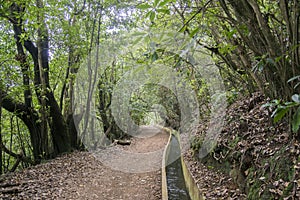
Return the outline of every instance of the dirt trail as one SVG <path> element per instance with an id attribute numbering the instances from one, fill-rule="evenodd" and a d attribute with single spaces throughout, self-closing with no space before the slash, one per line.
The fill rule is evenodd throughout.
<path id="1" fill-rule="evenodd" d="M 162 132 L 153 136 L 147 134 L 155 130 L 150 127 L 144 127 L 147 138 L 132 138 L 130 146 L 120 146 L 118 145 L 111 147 L 113 151 L 117 149 L 123 153 L 119 155 L 120 158 L 124 154 L 143 155 L 134 159 L 136 160 L 127 160 L 123 163 L 118 163 L 121 170 L 112 169 L 109 162 L 103 162 L 88 152 L 77 152 L 57 158 L 48 162 L 8 176 L 0 182 L 0 199 L 81 199 L 118 200 L 156 200 L 161 199 L 161 173 L 160 169 L 162 152 L 168 140 L 168 134 Z M 143 163 L 156 163 L 153 165 L 160 165 L 156 169 L 151 171 L 147 170 L 141 173 L 127 173 L 121 168 L 127 164 L 131 163 L 126 167 L 135 166 L 139 169 L 146 169 Z M 119 162 L 124 161 L 123 157 Z"/>

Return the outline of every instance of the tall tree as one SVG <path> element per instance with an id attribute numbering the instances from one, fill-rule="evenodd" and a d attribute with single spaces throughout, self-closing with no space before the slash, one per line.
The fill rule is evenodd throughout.
<path id="1" fill-rule="evenodd" d="M 15 113 L 25 124 L 30 132 L 33 154 L 36 162 L 39 162 L 42 157 L 51 154 L 55 155 L 72 150 L 69 135 L 69 130 L 50 85 L 49 70 L 49 45 L 48 30 L 45 21 L 44 5 L 42 0 L 37 0 L 36 3 L 36 21 L 35 19 L 37 30 L 37 43 L 30 39 L 30 33 L 24 29 L 26 21 L 22 18 L 28 11 L 29 3 L 25 1 L 21 2 L 6 2 L 2 4 L 1 11 L 0 13 L 2 18 L 8 20 L 13 28 L 14 36 L 17 48 L 17 52 L 16 59 L 20 64 L 22 70 L 24 90 L 24 101 L 17 99 L 13 99 L 1 86 L 2 104 L 3 108 L 10 112 Z M 34 73 L 33 78 L 34 88 L 39 107 L 39 109 L 36 108 L 32 99 L 33 98 L 30 83 L 30 65 L 33 61 L 33 69 Z M 50 129 L 51 139 L 52 137 L 53 152 L 50 151 L 50 147 L 48 144 L 48 129 Z M 28 57 L 26 51 L 30 55 L 31 59 Z"/>

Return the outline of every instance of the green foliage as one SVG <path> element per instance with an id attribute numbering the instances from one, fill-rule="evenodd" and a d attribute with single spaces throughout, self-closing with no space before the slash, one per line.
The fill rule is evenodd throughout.
<path id="1" fill-rule="evenodd" d="M 300 125 L 300 95 L 298 94 L 294 94 L 292 97 L 293 102 L 283 102 L 279 100 L 274 100 L 270 103 L 265 104 L 264 107 L 275 107 L 275 109 L 272 114 L 271 117 L 273 117 L 274 124 L 275 123 L 276 123 L 282 119 L 287 113 L 295 109 L 296 109 L 293 115 L 291 124 L 292 128 L 292 130 L 295 134 L 299 129 Z"/>
<path id="2" fill-rule="evenodd" d="M 151 4 L 147 3 L 143 3 L 138 5 L 137 8 L 148 12 L 145 14 L 145 18 L 149 18 L 151 22 L 154 22 L 157 18 L 158 14 L 164 14 L 168 15 L 170 14 L 170 10 L 167 5 L 172 2 L 174 2 L 174 0 L 154 0 Z"/>
<path id="3" fill-rule="evenodd" d="M 252 71 L 256 73 L 257 72 L 258 72 L 262 73 L 265 67 L 268 67 L 273 66 L 273 68 L 276 64 L 274 60 L 266 55 L 263 55 L 263 56 L 255 58 L 257 60 L 258 60 L 254 66 L 252 67 Z"/>

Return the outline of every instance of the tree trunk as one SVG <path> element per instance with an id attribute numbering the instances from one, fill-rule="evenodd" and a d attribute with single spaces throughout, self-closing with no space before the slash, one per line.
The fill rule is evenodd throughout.
<path id="1" fill-rule="evenodd" d="M 44 150 L 43 144 L 41 141 L 41 133 L 42 127 L 40 122 L 39 117 L 37 112 L 31 108 L 28 107 L 24 104 L 17 102 L 13 99 L 8 96 L 6 92 L 4 92 L 0 87 L 0 92 L 2 100 L 2 107 L 8 111 L 12 113 L 15 113 L 17 117 L 19 117 L 24 123 L 27 127 L 30 133 L 31 144 L 32 144 L 35 163 L 40 163 L 41 159 L 44 154 L 43 150 Z"/>
<path id="2" fill-rule="evenodd" d="M 69 130 L 50 86 L 49 79 L 49 46 L 48 31 L 44 19 L 43 9 L 39 9 L 37 13 L 37 17 L 39 25 L 38 32 L 38 46 L 37 48 L 30 39 L 25 40 L 23 44 L 22 44 L 31 55 L 34 65 L 34 83 L 36 91 L 36 95 L 40 105 L 42 106 L 41 115 L 42 113 L 42 118 L 40 118 L 39 113 L 32 108 L 25 105 L 31 104 L 28 99 L 25 99 L 26 104 L 15 102 L 7 97 L 6 94 L 3 103 L 3 107 L 10 112 L 15 112 L 18 117 L 23 121 L 28 128 L 30 132 L 31 141 L 34 151 L 33 153 L 36 160 L 40 160 L 44 153 L 48 153 L 48 134 L 47 123 L 49 124 L 50 132 L 54 149 L 54 155 L 60 154 L 65 152 L 69 152 L 71 148 L 71 143 L 69 135 Z M 18 48 L 21 53 L 21 47 L 18 39 L 25 31 L 23 27 L 22 21 L 17 18 L 14 14 L 20 15 L 26 9 L 15 3 L 11 4 L 11 15 L 8 19 L 13 25 Z M 42 0 L 37 0 L 36 3 L 38 8 L 43 8 L 43 4 Z"/>
<path id="3" fill-rule="evenodd" d="M 42 95 L 46 95 L 41 97 L 42 101 L 46 96 L 45 107 L 49 107 L 49 114 L 48 112 L 49 117 L 50 131 L 52 137 L 54 150 L 54 155 L 55 155 L 71 151 L 71 143 L 69 135 L 69 131 L 66 123 L 63 117 L 62 112 L 55 98 L 50 86 L 49 79 L 49 44 L 48 31 L 44 19 L 44 15 L 41 10 L 38 10 L 37 17 L 38 22 L 39 26 L 38 31 L 38 62 L 41 88 L 42 90 Z M 37 8 L 43 8 L 43 0 L 36 0 Z"/>

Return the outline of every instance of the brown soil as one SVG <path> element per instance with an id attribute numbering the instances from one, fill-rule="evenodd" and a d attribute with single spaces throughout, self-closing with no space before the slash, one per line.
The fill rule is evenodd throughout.
<path id="1" fill-rule="evenodd" d="M 141 173 L 128 173 L 118 170 L 114 170 L 108 165 L 103 163 L 89 152 L 74 152 L 74 153 L 62 156 L 43 164 L 32 167 L 20 172 L 5 176 L 0 183 L 0 199 L 85 199 L 114 200 L 156 200 L 161 199 L 161 173 L 160 169 L 162 157 L 156 156 L 148 157 L 147 162 L 159 165 L 155 171 L 145 171 Z M 130 146 L 123 146 L 117 145 L 110 148 L 117 148 L 125 152 L 134 154 L 144 152 L 161 152 L 166 144 L 168 139 L 168 134 L 164 133 L 160 133 L 151 137 L 145 138 L 132 138 Z M 146 161 L 144 160 L 134 160 L 135 167 Z M 145 127 L 148 132 L 152 128 Z M 133 160 L 127 160 L 127 163 L 131 163 Z"/>

